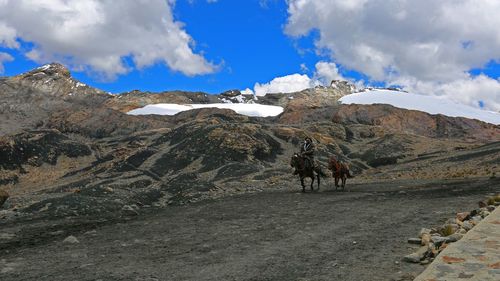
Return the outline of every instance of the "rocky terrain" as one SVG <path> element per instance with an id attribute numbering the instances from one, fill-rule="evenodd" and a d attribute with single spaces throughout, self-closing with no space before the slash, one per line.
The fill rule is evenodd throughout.
<path id="1" fill-rule="evenodd" d="M 275 191 L 292 201 L 290 192 L 299 191 L 297 179 L 292 176 L 289 160 L 301 140 L 307 135 L 312 137 L 317 145 L 317 159 L 324 168 L 329 155 L 348 161 L 356 177 L 347 182 L 368 189 L 375 182 L 401 183 L 405 190 L 421 180 L 436 182 L 447 179 L 457 179 L 484 183 L 484 192 L 494 192 L 499 188 L 496 179 L 500 173 L 500 127 L 479 121 L 401 109 L 386 105 L 341 105 L 337 100 L 353 90 L 346 82 L 334 82 L 331 87 L 319 87 L 289 94 L 274 94 L 256 99 L 233 90 L 217 95 L 179 91 L 158 93 L 131 92 L 118 95 L 112 95 L 85 85 L 72 78 L 68 70 L 59 64 L 51 64 L 14 77 L 0 78 L 0 187 L 5 196 L 0 193 L 0 270 L 8 268 L 1 256 L 20 253 L 30 245 L 44 245 L 73 232 L 81 233 L 104 225 L 110 225 L 139 216 L 148 216 L 172 208 L 188 208 L 179 205 L 208 204 L 203 202 L 234 195 L 272 192 L 277 199 Z M 284 107 L 284 112 L 276 117 L 247 117 L 226 109 L 200 109 L 183 112 L 173 116 L 134 116 L 125 114 L 130 110 L 154 103 L 214 103 L 219 102 L 253 102 Z M 329 190 L 329 179 L 321 190 Z"/>

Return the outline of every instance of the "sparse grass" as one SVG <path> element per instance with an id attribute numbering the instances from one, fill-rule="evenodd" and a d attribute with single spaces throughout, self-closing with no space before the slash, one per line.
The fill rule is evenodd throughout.
<path id="1" fill-rule="evenodd" d="M 496 200 L 495 198 L 497 197 L 489 197 L 487 200 L 487 204 L 490 205 L 495 205 Z"/>
<path id="2" fill-rule="evenodd" d="M 447 225 L 446 224 L 442 230 L 442 233 L 440 233 L 444 236 L 448 236 L 451 235 L 455 233 L 455 229 L 452 225 L 448 224 Z"/>

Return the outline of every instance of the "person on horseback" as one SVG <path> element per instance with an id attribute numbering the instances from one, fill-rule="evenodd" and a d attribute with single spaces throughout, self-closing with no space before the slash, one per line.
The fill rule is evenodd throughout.
<path id="1" fill-rule="evenodd" d="M 300 149 L 301 155 L 304 159 L 306 168 L 313 167 L 311 168 L 316 168 L 316 164 L 314 158 L 315 146 L 310 137 L 306 137 L 303 142 Z"/>

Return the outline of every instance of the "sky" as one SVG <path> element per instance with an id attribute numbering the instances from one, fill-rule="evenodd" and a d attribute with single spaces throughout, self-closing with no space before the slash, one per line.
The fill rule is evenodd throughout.
<path id="1" fill-rule="evenodd" d="M 435 96 L 481 109 L 500 112 L 500 0 L 423 0 L 419 1 L 397 0 L 127 0 L 0 0 L 0 75 L 12 76 L 51 62 L 60 62 L 70 68 L 75 78 L 87 84 L 112 93 L 120 93 L 136 89 L 156 92 L 170 90 L 200 91 L 216 94 L 233 88 L 259 95 L 267 93 L 296 91 L 319 85 L 328 85 L 332 79 L 348 80 L 360 87 L 371 86 L 385 87 L 396 86 L 416 94 Z"/>

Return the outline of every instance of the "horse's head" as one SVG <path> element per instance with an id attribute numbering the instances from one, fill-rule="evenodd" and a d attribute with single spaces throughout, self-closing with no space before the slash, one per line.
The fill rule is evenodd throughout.
<path id="1" fill-rule="evenodd" d="M 292 168 L 293 166 L 294 168 L 299 167 L 300 161 L 300 155 L 298 153 L 294 153 L 292 157 L 291 158 L 290 164 Z"/>
<path id="2" fill-rule="evenodd" d="M 331 170 L 338 170 L 340 167 L 340 165 L 336 157 L 337 156 L 331 156 L 328 163 L 328 169 Z"/>

